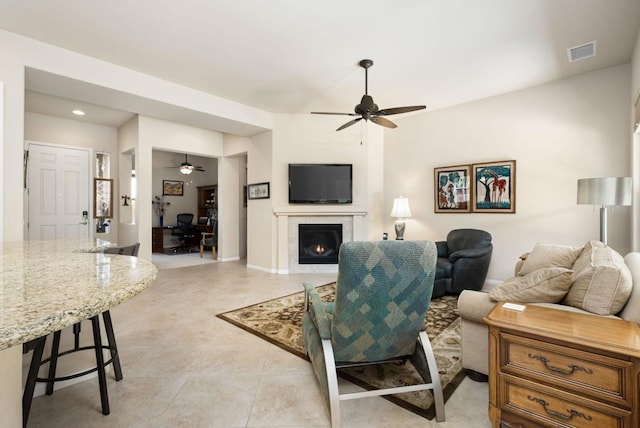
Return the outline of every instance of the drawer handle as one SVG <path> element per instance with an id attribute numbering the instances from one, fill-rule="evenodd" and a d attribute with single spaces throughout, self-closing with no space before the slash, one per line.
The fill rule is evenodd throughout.
<path id="1" fill-rule="evenodd" d="M 568 415 L 548 409 L 547 407 L 549 404 L 544 400 L 539 398 L 528 396 L 528 399 L 542 405 L 545 412 L 550 415 L 566 421 L 568 421 L 576 417 L 581 417 L 588 421 L 592 421 L 592 417 L 585 414 L 576 410 L 571 409 L 567 409 Z"/>
<path id="2" fill-rule="evenodd" d="M 566 375 L 570 375 L 577 371 L 581 371 L 587 374 L 593 374 L 592 370 L 573 364 L 569 365 L 570 370 L 560 368 L 549 365 L 549 360 L 544 356 L 528 354 L 529 358 L 541 361 L 548 370 Z"/>

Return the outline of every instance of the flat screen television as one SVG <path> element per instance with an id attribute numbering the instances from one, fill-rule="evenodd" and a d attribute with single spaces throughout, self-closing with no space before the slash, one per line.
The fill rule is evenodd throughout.
<path id="1" fill-rule="evenodd" d="M 348 204 L 352 203 L 352 164 L 289 164 L 289 203 L 328 204 Z"/>

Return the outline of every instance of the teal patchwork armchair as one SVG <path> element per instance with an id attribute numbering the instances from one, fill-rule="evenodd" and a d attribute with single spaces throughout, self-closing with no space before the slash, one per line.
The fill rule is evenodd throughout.
<path id="1" fill-rule="evenodd" d="M 305 348 L 328 404 L 333 428 L 340 427 L 340 400 L 401 393 L 427 389 L 433 392 L 437 421 L 445 421 L 443 393 L 433 351 L 425 330 L 425 316 L 429 307 L 433 288 L 437 253 L 435 243 L 426 241 L 388 241 L 368 242 L 360 241 L 343 243 L 340 249 L 335 301 L 331 303 L 323 302 L 313 286 L 305 283 L 305 314 L 303 318 L 303 335 Z M 423 384 L 352 393 L 340 393 L 338 386 L 337 370 L 343 367 L 386 363 L 391 361 L 411 362 L 424 380 Z"/>

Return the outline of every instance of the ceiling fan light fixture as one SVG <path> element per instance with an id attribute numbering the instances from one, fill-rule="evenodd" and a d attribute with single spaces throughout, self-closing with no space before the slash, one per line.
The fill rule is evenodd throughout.
<path id="1" fill-rule="evenodd" d="M 192 167 L 191 169 L 189 165 L 182 165 L 179 170 L 181 174 L 188 175 L 192 173 Z"/>
<path id="2" fill-rule="evenodd" d="M 352 116 L 360 116 L 348 122 L 339 127 L 336 131 L 340 131 L 354 124 L 363 119 L 367 123 L 370 119 L 373 123 L 390 129 L 398 127 L 394 123 L 382 116 L 392 115 L 410 112 L 425 109 L 425 105 L 410 106 L 379 109 L 378 105 L 374 102 L 372 97 L 368 93 L 368 69 L 373 65 L 373 61 L 369 59 L 364 59 L 359 62 L 359 66 L 365 70 L 365 92 L 359 104 L 355 106 L 354 113 L 317 112 L 310 112 L 314 114 L 341 115 Z"/>

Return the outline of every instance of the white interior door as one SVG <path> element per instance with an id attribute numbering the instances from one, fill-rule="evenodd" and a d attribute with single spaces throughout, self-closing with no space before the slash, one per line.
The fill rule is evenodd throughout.
<path id="1" fill-rule="evenodd" d="M 28 205 L 29 219 L 29 240 L 42 240 L 66 238 L 85 238 L 89 236 L 89 151 L 85 149 L 76 149 L 42 145 L 31 143 L 29 149 L 28 183 L 29 189 Z"/>

